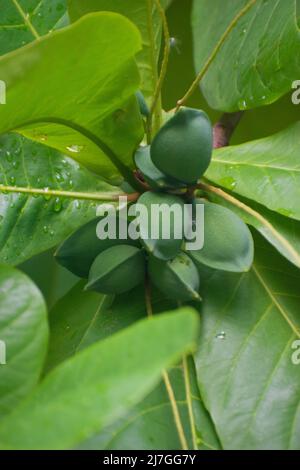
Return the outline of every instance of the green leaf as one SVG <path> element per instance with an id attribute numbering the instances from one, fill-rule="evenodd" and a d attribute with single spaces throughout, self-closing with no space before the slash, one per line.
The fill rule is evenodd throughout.
<path id="1" fill-rule="evenodd" d="M 237 200 L 233 203 L 230 195 L 226 195 L 230 200 L 214 195 L 212 200 L 229 208 L 245 221 L 249 225 L 255 227 L 265 239 L 269 241 L 277 250 L 293 264 L 300 268 L 300 222 L 281 215 L 275 212 L 269 210 L 263 206 L 252 201 L 241 199 Z"/>
<path id="2" fill-rule="evenodd" d="M 126 416 L 107 428 L 101 433 L 94 436 L 87 441 L 81 444 L 80 449 L 89 450 L 132 450 L 133 446 L 137 450 L 182 450 L 176 429 L 169 399 L 162 381 L 148 396 L 135 407 Z M 210 418 L 200 398 L 196 378 L 193 360 L 191 358 L 188 364 L 194 417 L 197 424 L 196 429 L 198 450 L 218 450 L 220 445 Z M 186 398 L 182 364 L 169 370 L 169 375 L 186 436 L 188 441 L 189 449 L 193 448 Z"/>
<path id="3" fill-rule="evenodd" d="M 105 338 L 129 326 L 147 315 L 143 289 L 138 288 L 126 294 L 116 297 L 101 296 L 90 292 L 83 292 L 84 282 L 80 282 L 64 298 L 59 301 L 50 313 L 50 327 L 51 331 L 50 344 L 46 370 L 51 369 L 67 358 L 97 341 Z M 89 439 L 80 443 L 80 448 L 89 449 L 120 448 L 125 449 L 134 447 L 138 449 L 180 449 L 180 445 L 174 422 L 170 403 L 165 389 L 165 385 L 161 382 L 145 399 L 141 401 L 129 412 L 125 416 L 106 428 L 101 432 L 97 432 Z M 201 400 L 196 382 L 193 361 L 188 363 L 192 393 L 193 410 L 196 422 L 197 436 L 199 440 L 199 448 L 219 448 L 219 443 L 209 416 L 206 411 Z M 182 367 L 175 367 L 168 372 L 188 440 L 191 446 L 191 434 L 185 392 Z M 175 303 L 165 299 L 157 290 L 153 288 L 152 295 L 153 310 L 156 314 L 176 307 Z"/>
<path id="4" fill-rule="evenodd" d="M 74 230 L 96 216 L 96 203 L 92 201 L 87 201 L 70 198 L 54 197 L 33 195 L 9 192 L 4 195 L 3 191 L 0 195 L 0 261 L 10 264 L 18 264 L 36 254 L 55 246 Z M 40 144 L 35 143 L 16 135 L 5 135 L 0 138 L 0 183 L 4 185 L 41 189 L 49 187 L 55 190 L 90 192 L 104 192 L 108 194 L 116 193 L 117 189 L 101 181 L 94 175 L 80 166 L 70 158 L 61 156 L 59 153 Z"/>
<path id="5" fill-rule="evenodd" d="M 0 446 L 4 448 L 25 449 L 65 449 L 73 447 L 84 439 L 118 419 L 147 394 L 158 382 L 162 370 L 177 361 L 181 355 L 194 349 L 198 326 L 198 317 L 191 308 L 183 308 L 175 313 L 168 313 L 155 318 L 148 318 L 127 329 L 91 346 L 52 371 L 32 395 L 17 408 L 7 419 L 2 421 L 0 428 Z"/>
<path id="6" fill-rule="evenodd" d="M 203 327 L 196 359 L 199 387 L 205 403 L 212 417 L 224 449 L 277 449 L 299 449 L 300 437 L 299 390 L 300 382 L 299 367 L 292 363 L 293 343 L 300 335 L 299 294 L 300 272 L 283 258 L 269 245 L 259 237 L 256 244 L 256 259 L 251 272 L 242 274 L 229 274 L 214 272 L 208 278 L 203 294 Z"/>
<path id="7" fill-rule="evenodd" d="M 112 13 L 94 13 L 83 18 L 73 25 L 43 37 L 32 43 L 0 58 L 0 75 L 7 85 L 7 104 L 0 107 L 1 133 L 16 130 L 26 136 L 62 151 L 110 181 L 121 182 L 120 172 L 129 177 L 130 173 L 127 167 L 133 165 L 132 154 L 142 136 L 142 127 L 136 99 L 133 95 L 139 85 L 138 71 L 134 59 L 135 53 L 141 48 L 139 33 L 135 27 L 125 18 Z M 81 47 L 73 47 L 80 43 Z"/>
<path id="8" fill-rule="evenodd" d="M 26 0 L 9 0 L 1 3 L 0 24 L 0 55 L 16 49 L 34 40 L 39 36 L 49 33 L 62 26 L 67 22 L 66 7 L 66 0 L 31 0 L 30 2 Z"/>
<path id="9" fill-rule="evenodd" d="M 222 207 L 220 205 L 198 200 L 201 203 L 205 203 L 204 210 L 204 247 L 200 250 L 192 250 L 188 252 L 189 256 L 198 264 L 204 264 L 215 269 L 220 269 L 226 271 L 240 272 L 249 270 L 253 261 L 254 252 L 253 241 L 251 234 L 248 228 L 240 218 L 235 215 L 232 211 Z"/>
<path id="10" fill-rule="evenodd" d="M 300 177 L 299 156 L 300 146 L 299 141 L 300 121 L 285 130 L 269 137 L 239 145 L 221 148 L 215 151 L 212 162 L 206 174 L 207 178 L 217 184 L 255 201 L 285 216 L 300 220 L 300 207 L 299 203 L 300 191 Z"/>
<path id="11" fill-rule="evenodd" d="M 39 291 L 30 279 L 22 273 L 12 268 L 0 265 L 0 329 L 1 353 L 3 353 L 3 346 L 5 346 L 6 358 L 1 355 L 0 376 L 0 417 L 15 409 L 16 405 L 28 394 L 32 391 L 38 380 L 42 369 L 47 349 L 48 331 L 46 307 L 43 299 Z"/>
<path id="12" fill-rule="evenodd" d="M 223 111 L 235 111 L 241 109 L 247 109 L 272 103 L 291 90 L 292 77 L 300 76 L 300 65 L 297 52 L 300 45 L 300 33 L 296 15 L 296 4 L 294 0 L 276 1 L 258 0 L 245 16 L 241 18 L 228 37 L 202 82 L 202 91 L 210 106 Z M 237 0 L 233 2 L 225 2 L 221 0 L 196 0 L 194 4 L 192 18 L 195 49 L 194 58 L 197 71 L 201 69 L 224 32 L 238 12 L 247 4 L 249 0 Z"/>
<path id="13" fill-rule="evenodd" d="M 68 8 L 70 16 L 73 21 L 88 13 L 98 11 L 111 11 L 122 14 L 131 20 L 140 30 L 142 37 L 143 47 L 137 56 L 137 61 L 141 75 L 141 89 L 147 100 L 153 96 L 157 80 L 157 69 L 161 40 L 161 19 L 154 1 L 152 0 L 130 0 L 128 3 L 123 0 L 68 0 Z M 172 1 L 169 0 L 161 0 L 161 5 L 166 9 Z"/>

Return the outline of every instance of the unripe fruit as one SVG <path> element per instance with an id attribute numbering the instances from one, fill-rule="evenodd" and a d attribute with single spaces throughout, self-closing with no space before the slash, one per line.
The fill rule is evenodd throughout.
<path id="1" fill-rule="evenodd" d="M 92 290 L 106 294 L 120 294 L 130 290 L 136 286 L 144 280 L 145 270 L 145 260 L 143 251 L 135 247 L 128 245 L 118 245 L 110 248 L 99 254 L 93 263 L 90 270 L 89 277 L 85 290 Z"/>
<path id="2" fill-rule="evenodd" d="M 202 111 L 189 108 L 182 108 L 169 120 L 168 120 L 156 135 L 151 145 L 151 157 L 155 166 L 165 174 L 188 184 L 193 184 L 202 176 L 210 164 L 212 152 L 212 126 L 206 114 Z"/>
<path id="3" fill-rule="evenodd" d="M 167 189 L 174 189 L 181 188 L 185 186 L 182 182 L 178 181 L 173 178 L 169 177 L 159 170 L 153 163 L 151 159 L 150 152 L 150 146 L 145 146 L 138 149 L 135 155 L 135 163 L 137 167 L 142 173 L 146 182 L 154 189 L 158 190 Z"/>
<path id="4" fill-rule="evenodd" d="M 237 272 L 241 272 L 248 271 L 252 265 L 254 253 L 254 246 L 252 236 L 250 231 L 246 224 L 234 213 L 230 210 L 222 206 L 199 199 L 196 199 L 194 203 L 204 204 L 204 244 L 203 249 L 187 251 L 189 255 L 196 264 L 203 264 L 212 268 L 226 271 Z"/>
<path id="5" fill-rule="evenodd" d="M 151 256 L 149 259 L 148 267 L 149 275 L 154 285 L 169 298 L 180 301 L 184 301 L 201 300 L 199 293 L 200 279 L 197 269 L 192 261 L 187 254 L 181 252 L 177 257 L 172 260 L 166 262 Z"/>
<path id="6" fill-rule="evenodd" d="M 181 198 L 174 195 L 163 193 L 156 193 L 148 190 L 139 198 L 138 203 L 142 205 L 142 211 L 137 214 L 140 222 L 140 237 L 143 244 L 149 253 L 161 259 L 166 260 L 173 258 L 178 254 L 183 243 L 183 218 L 184 204 Z M 153 229 L 157 232 L 154 238 Z"/>
<path id="7" fill-rule="evenodd" d="M 58 248 L 55 254 L 56 261 L 77 276 L 84 278 L 88 278 L 89 271 L 94 260 L 98 254 L 112 246 L 119 245 L 123 242 L 117 239 L 108 239 L 102 240 L 97 237 L 97 225 L 101 219 L 99 217 L 90 221 L 81 227 L 68 237 Z M 138 241 L 133 241 L 129 238 L 126 242 L 131 245 L 138 246 Z"/>

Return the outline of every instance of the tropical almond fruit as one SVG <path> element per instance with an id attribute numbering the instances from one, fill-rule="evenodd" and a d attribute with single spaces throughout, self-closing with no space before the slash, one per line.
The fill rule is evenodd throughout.
<path id="1" fill-rule="evenodd" d="M 170 189 L 179 189 L 185 186 L 182 182 L 178 181 L 173 178 L 169 177 L 159 170 L 154 164 L 151 159 L 150 152 L 150 146 L 145 146 L 138 149 L 135 155 L 135 163 L 137 167 L 143 175 L 145 180 L 152 188 L 157 190 Z"/>
<path id="2" fill-rule="evenodd" d="M 150 278 L 154 285 L 169 298 L 180 301 L 185 301 L 200 300 L 199 292 L 200 280 L 197 269 L 190 257 L 182 252 L 172 260 L 166 262 L 153 257 L 149 257 L 148 268 Z"/>
<path id="3" fill-rule="evenodd" d="M 155 137 L 151 145 L 151 157 L 154 164 L 157 168 L 165 174 L 178 180 L 189 184 L 193 184 L 204 174 L 210 163 L 212 152 L 212 126 L 206 114 L 202 111 L 190 108 L 181 108 L 175 115 L 164 124 Z"/>
<path id="4" fill-rule="evenodd" d="M 97 226 L 101 218 L 99 217 L 90 221 L 81 227 L 68 237 L 58 248 L 55 254 L 56 260 L 64 267 L 76 275 L 83 278 L 88 278 L 89 271 L 94 260 L 98 254 L 110 247 L 124 243 L 124 240 L 112 239 L 114 238 L 100 239 L 97 235 Z M 125 242 L 131 245 L 138 246 L 138 242 L 129 239 Z"/>
<path id="5" fill-rule="evenodd" d="M 91 267 L 87 284 L 84 290 L 92 290 L 106 294 L 120 294 L 130 290 L 136 286 L 144 280 L 145 272 L 145 258 L 142 250 L 130 245 L 120 245 L 109 248 L 98 255 L 93 263 Z"/>
<path id="6" fill-rule="evenodd" d="M 137 210 L 139 205 L 141 205 L 141 211 L 138 210 L 140 238 L 147 251 L 151 254 L 161 259 L 166 260 L 173 258 L 178 254 L 182 246 L 184 234 L 183 228 L 184 220 L 184 204 L 182 199 L 176 195 L 147 191 L 138 200 Z"/>

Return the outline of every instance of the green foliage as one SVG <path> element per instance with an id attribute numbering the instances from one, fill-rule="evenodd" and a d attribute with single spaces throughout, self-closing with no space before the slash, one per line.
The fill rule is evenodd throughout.
<path id="1" fill-rule="evenodd" d="M 300 76 L 300 69 L 298 54 L 300 43 L 300 32 L 297 26 L 296 5 L 295 0 L 287 0 L 275 2 L 267 0 L 258 0 L 252 8 L 239 22 L 227 38 L 225 43 L 209 70 L 202 83 L 203 93 L 210 106 L 219 110 L 232 111 L 248 109 L 272 103 L 290 90 L 292 81 Z M 194 54 L 196 69 L 200 70 L 211 53 L 217 42 L 235 16 L 249 1 L 239 0 L 232 2 L 225 2 L 221 0 L 195 0 L 192 18 L 195 49 Z"/>
<path id="2" fill-rule="evenodd" d="M 236 193 L 259 202 L 270 209 L 290 218 L 300 220 L 300 210 L 298 202 L 300 187 L 300 178 L 298 165 L 299 145 L 299 135 L 300 123 L 298 122 L 289 128 L 273 136 L 236 146 L 219 149 L 214 152 L 212 163 L 206 175 L 208 179 L 219 185 Z"/>
<path id="3" fill-rule="evenodd" d="M 0 382 L 0 416 L 2 417 L 15 409 L 16 405 L 29 393 L 33 390 L 39 380 L 47 350 L 48 330 L 46 310 L 44 301 L 39 291 L 30 279 L 22 273 L 13 268 L 0 265 L 0 327 L 1 349 Z M 3 354 L 3 345 L 5 345 L 5 358 Z"/>
<path id="4" fill-rule="evenodd" d="M 291 98 L 299 73 L 299 0 L 238 0 L 234 2 L 195 0 L 11 0 L 0 3 L 0 86 L 7 104 L 0 104 L 0 402 L 0 449 L 203 449 L 300 450 L 298 347 L 299 343 L 300 222 L 299 199 L 299 111 Z M 187 233 L 204 230 L 204 248 L 191 250 Z M 116 237 L 103 239 L 101 229 L 114 223 L 112 207 L 116 209 Z M 204 205 L 204 226 L 197 228 L 196 205 Z M 135 240 L 118 235 L 119 223 L 133 231 Z M 117 197 L 128 194 L 127 215 Z M 211 124 L 221 111 L 226 111 L 213 130 Z M 27 260 L 20 268 L 32 278 L 12 267 Z M 57 261 L 72 273 L 54 264 L 54 248 Z M 43 294 L 49 308 L 49 327 Z M 187 203 L 195 210 L 182 211 Z M 199 335 L 199 315 L 203 324 Z M 96 206 L 102 204 L 102 217 Z"/>
<path id="5" fill-rule="evenodd" d="M 224 449 L 299 449 L 300 430 L 299 425 L 299 385 L 300 377 L 296 366 L 291 359 L 293 342 L 299 337 L 299 270 L 287 262 L 268 245 L 257 238 L 256 243 L 256 257 L 252 270 L 245 274 L 229 274 L 216 273 L 208 278 L 203 289 L 203 328 L 196 360 L 200 389 L 206 405 L 210 411 Z"/>
<path id="6" fill-rule="evenodd" d="M 154 94 L 157 78 L 157 66 L 159 55 L 161 39 L 161 18 L 154 1 L 150 1 L 130 0 L 128 3 L 123 0 L 84 0 L 68 0 L 69 9 L 70 15 L 72 20 L 76 20 L 87 13 L 99 11 L 111 11 L 125 16 L 133 22 L 138 27 L 142 37 L 142 49 L 137 55 L 137 61 L 141 74 L 141 90 L 148 101 Z M 172 0 L 162 0 L 161 5 L 166 8 L 170 4 Z"/>
<path id="7" fill-rule="evenodd" d="M 141 137 L 141 125 L 136 98 L 131 96 L 137 90 L 139 79 L 133 55 L 142 47 L 138 31 L 127 19 L 113 13 L 98 13 L 82 19 L 72 26 L 43 37 L 27 46 L 0 58 L 0 76 L 7 84 L 7 104 L 0 108 L 1 125 L 0 129 L 1 133 L 15 130 L 30 138 L 55 148 L 70 156 L 111 182 L 121 182 L 120 172 L 127 174 L 126 166 L 132 164 L 131 154 Z M 22 75 L 14 73 L 20 63 L 27 63 Z M 19 102 L 27 97 L 26 104 L 20 107 Z M 98 86 L 102 82 L 111 83 L 106 87 Z M 107 44 L 107 35 L 112 35 L 112 40 Z M 94 67 L 97 62 L 101 63 L 101 67 Z M 81 47 L 73 47 L 81 41 Z M 124 83 L 123 75 L 128 78 Z M 48 99 L 49 95 L 56 99 Z"/>
<path id="8" fill-rule="evenodd" d="M 0 201 L 0 255 L 2 263 L 18 264 L 31 257 L 56 245 L 77 228 L 87 221 L 95 216 L 96 207 L 95 201 L 64 197 L 59 195 L 59 191 L 67 191 L 116 193 L 118 189 L 105 183 L 72 160 L 45 146 L 16 135 L 5 135 L 0 138 L 0 156 L 1 160 L 0 173 L 0 184 L 20 187 L 28 189 L 29 193 L 13 193 L 1 194 Z M 38 196 L 29 192 L 31 187 L 45 191 L 43 195 Z M 48 191 L 50 188 L 58 191 L 58 195 L 54 197 L 50 196 Z"/>
<path id="9" fill-rule="evenodd" d="M 106 338 L 145 317 L 146 311 L 144 293 L 139 287 L 128 293 L 117 296 L 114 300 L 100 296 L 92 292 L 85 292 L 81 290 L 83 284 L 79 284 L 62 299 L 57 304 L 50 313 L 50 323 L 51 333 L 47 369 L 52 368 L 68 357 L 72 356 L 100 339 Z M 136 449 L 181 449 L 178 435 L 174 426 L 171 406 L 164 383 L 162 381 L 157 387 L 123 417 L 100 432 L 96 432 L 91 438 L 81 443 L 79 448 L 88 449 L 131 449 L 134 441 Z M 197 420 L 197 434 L 200 449 L 219 448 L 218 439 L 214 431 L 213 425 L 199 395 L 193 361 L 188 362 L 193 409 Z M 176 402 L 183 421 L 184 431 L 192 448 L 192 442 L 182 365 L 178 365 L 170 370 L 170 380 L 175 393 Z M 165 299 L 159 291 L 152 289 L 152 301 L 155 314 L 175 308 L 175 303 Z"/>
<path id="10" fill-rule="evenodd" d="M 192 309 L 186 307 L 175 313 L 162 315 L 154 319 L 146 319 L 106 340 L 91 346 L 52 371 L 29 398 L 0 424 L 0 448 L 5 449 L 31 449 L 34 445 L 34 449 L 60 449 L 71 448 L 120 417 L 132 406 L 142 399 L 153 386 L 158 382 L 162 369 L 179 360 L 181 354 L 191 352 L 195 347 L 196 333 L 198 322 L 197 316 Z M 165 336 L 166 328 L 169 333 L 169 342 Z"/>

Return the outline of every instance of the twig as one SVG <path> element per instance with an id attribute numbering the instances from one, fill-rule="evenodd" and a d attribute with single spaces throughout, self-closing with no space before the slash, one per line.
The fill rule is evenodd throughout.
<path id="1" fill-rule="evenodd" d="M 178 408 L 176 401 L 175 395 L 169 377 L 168 373 L 165 369 L 162 373 L 162 375 L 164 382 L 169 398 L 173 414 L 175 424 L 178 434 L 182 449 L 183 450 L 188 450 L 188 444 L 185 435 Z M 145 299 L 147 315 L 152 318 L 153 312 L 151 300 L 151 288 L 148 276 L 146 276 L 145 283 Z"/>
<path id="2" fill-rule="evenodd" d="M 241 18 L 253 7 L 257 0 L 250 0 L 248 4 L 243 8 L 240 11 L 234 18 L 229 25 L 219 40 L 214 49 L 201 70 L 194 81 L 191 86 L 183 97 L 177 102 L 176 111 L 178 111 L 181 106 L 185 104 L 185 103 L 196 90 L 198 88 L 199 84 L 206 73 L 211 64 L 222 47 L 225 41 L 233 29 Z"/>
<path id="3" fill-rule="evenodd" d="M 41 188 L 43 189 L 35 188 L 12 186 L 0 185 L 0 192 L 6 193 L 10 192 L 15 193 L 21 193 L 33 195 L 41 195 L 45 197 L 60 197 L 83 200 L 108 201 L 117 201 L 120 197 L 124 197 L 126 196 L 129 202 L 133 202 L 137 200 L 140 194 L 138 193 L 133 193 L 129 194 L 123 193 L 117 193 L 113 194 L 107 193 L 77 192 L 60 190 L 55 190 L 47 188 Z"/>
<path id="4" fill-rule="evenodd" d="M 153 113 L 154 113 L 158 102 L 160 99 L 160 95 L 164 81 L 166 76 L 169 57 L 170 51 L 170 37 L 168 25 L 164 9 L 161 5 L 159 0 L 154 0 L 156 4 L 157 8 L 162 20 L 163 29 L 164 33 L 164 52 L 163 57 L 160 74 L 156 87 L 154 94 L 153 101 L 151 106 L 150 111 L 149 121 L 151 122 Z M 159 129 L 154 129 L 157 130 Z"/>
<path id="5" fill-rule="evenodd" d="M 186 357 L 183 357 L 183 368 L 185 387 L 187 403 L 189 418 L 191 430 L 193 444 L 194 450 L 198 450 L 197 439 L 195 422 L 192 403 L 190 382 L 189 373 L 188 361 Z"/>

